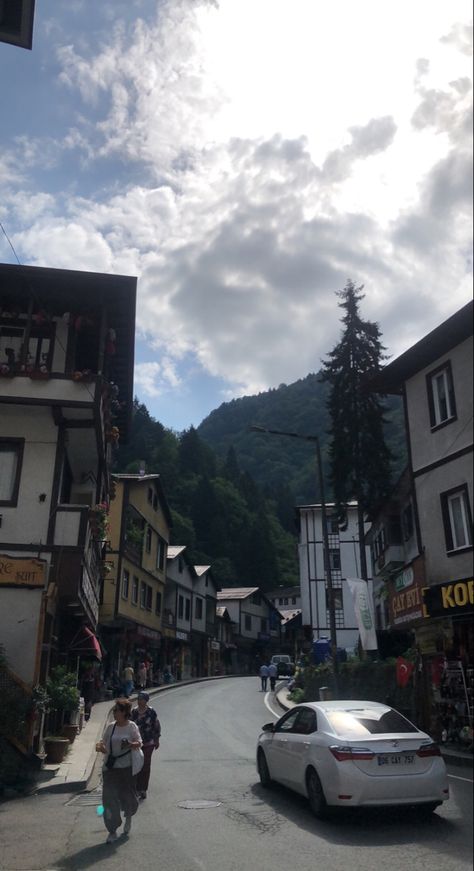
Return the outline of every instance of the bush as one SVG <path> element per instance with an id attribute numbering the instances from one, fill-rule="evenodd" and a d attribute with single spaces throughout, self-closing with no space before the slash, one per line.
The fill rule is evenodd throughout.
<path id="1" fill-rule="evenodd" d="M 398 686 L 396 680 L 396 667 L 395 662 L 365 660 L 343 663 L 339 667 L 339 691 L 337 696 L 335 690 L 334 675 L 331 664 L 326 664 L 306 668 L 303 677 L 303 698 L 299 701 L 319 701 L 319 689 L 324 686 L 329 688 L 332 698 L 365 700 L 376 701 L 393 706 L 409 716 L 413 705 L 413 682 L 403 689 Z"/>

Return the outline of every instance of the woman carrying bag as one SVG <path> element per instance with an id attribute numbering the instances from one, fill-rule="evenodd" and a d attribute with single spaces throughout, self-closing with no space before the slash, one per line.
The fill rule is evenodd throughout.
<path id="1" fill-rule="evenodd" d="M 125 819 L 123 834 L 128 835 L 131 829 L 131 819 L 138 809 L 138 800 L 136 792 L 135 778 L 143 766 L 142 740 L 137 725 L 130 721 L 131 703 L 125 698 L 119 698 L 115 700 L 113 711 L 115 721 L 107 726 L 102 739 L 96 746 L 96 750 L 106 756 L 103 768 L 103 791 L 104 823 L 109 833 L 106 843 L 113 843 L 118 837 L 117 830 L 122 823 L 121 810 L 123 810 Z"/>

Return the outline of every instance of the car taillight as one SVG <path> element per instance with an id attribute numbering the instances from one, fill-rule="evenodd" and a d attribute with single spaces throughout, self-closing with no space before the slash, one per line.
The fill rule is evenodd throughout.
<path id="1" fill-rule="evenodd" d="M 419 757 L 430 757 L 441 756 L 441 752 L 439 746 L 433 742 L 433 743 L 422 745 L 416 752 Z"/>
<path id="2" fill-rule="evenodd" d="M 329 749 L 335 758 L 339 761 L 349 761 L 372 760 L 376 754 L 367 748 L 362 748 L 346 746 L 331 746 Z"/>

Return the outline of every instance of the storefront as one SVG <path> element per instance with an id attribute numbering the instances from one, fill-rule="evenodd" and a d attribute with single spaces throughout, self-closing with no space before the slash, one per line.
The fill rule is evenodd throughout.
<path id="1" fill-rule="evenodd" d="M 473 750 L 474 676 L 474 580 L 469 578 L 427 587 L 423 590 L 424 612 L 424 622 L 416 628 L 416 638 L 424 666 L 425 685 L 429 700 L 429 730 L 440 742 L 468 750 Z"/>

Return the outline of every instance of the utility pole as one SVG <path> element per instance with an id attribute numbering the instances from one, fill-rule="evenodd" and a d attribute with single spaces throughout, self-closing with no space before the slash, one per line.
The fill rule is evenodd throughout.
<path id="1" fill-rule="evenodd" d="M 321 514 L 325 571 L 329 606 L 329 613 L 330 635 L 331 653 L 333 664 L 336 695 L 338 690 L 338 681 L 339 665 L 337 655 L 337 634 L 335 617 L 334 602 L 330 556 L 327 514 L 320 444 L 318 436 L 301 434 L 270 429 L 259 425 L 253 425 L 249 427 L 250 431 L 290 437 L 315 443 L 316 452 L 317 480 L 321 501 Z"/>

